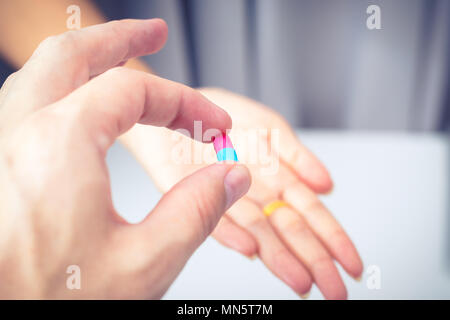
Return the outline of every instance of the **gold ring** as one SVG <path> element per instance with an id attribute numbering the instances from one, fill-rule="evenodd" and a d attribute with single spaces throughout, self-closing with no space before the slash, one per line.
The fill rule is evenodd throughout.
<path id="1" fill-rule="evenodd" d="M 289 207 L 289 205 L 287 202 L 280 200 L 275 200 L 264 206 L 263 211 L 264 215 L 268 217 L 276 210 L 283 207 Z"/>

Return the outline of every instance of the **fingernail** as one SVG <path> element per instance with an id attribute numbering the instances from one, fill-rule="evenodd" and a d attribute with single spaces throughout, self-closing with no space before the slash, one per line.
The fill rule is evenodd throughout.
<path id="1" fill-rule="evenodd" d="M 354 280 L 358 282 L 361 282 L 362 278 L 362 276 L 358 276 L 360 277 L 354 277 Z"/>
<path id="2" fill-rule="evenodd" d="M 308 299 L 310 295 L 310 291 L 304 294 L 300 294 L 300 297 L 303 299 Z"/>
<path id="3" fill-rule="evenodd" d="M 247 192 L 250 186 L 251 180 L 249 173 L 246 167 L 242 165 L 234 165 L 228 172 L 225 177 L 224 181 L 224 185 L 226 196 L 226 210 L 233 204 Z"/>
<path id="4" fill-rule="evenodd" d="M 250 256 L 244 255 L 244 256 L 248 258 L 250 260 L 255 260 L 257 257 L 257 255 L 255 254 Z"/>

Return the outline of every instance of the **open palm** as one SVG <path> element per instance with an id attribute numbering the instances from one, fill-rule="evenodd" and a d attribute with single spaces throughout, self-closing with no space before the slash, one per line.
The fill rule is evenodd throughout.
<path id="1" fill-rule="evenodd" d="M 248 98 L 221 89 L 205 88 L 200 90 L 206 97 L 227 111 L 232 116 L 233 126 L 230 134 L 240 161 L 244 162 L 250 168 L 253 182 L 248 194 L 228 210 L 219 223 L 213 234 L 216 239 L 226 246 L 234 249 L 249 257 L 257 255 L 272 272 L 300 295 L 307 295 L 314 281 L 326 299 L 345 299 L 347 295 L 346 289 L 334 261 L 338 261 L 348 274 L 355 278 L 360 277 L 363 268 L 361 260 L 353 244 L 343 229 L 318 198 L 317 194 L 329 192 L 332 188 L 332 182 L 327 171 L 317 158 L 301 144 L 288 124 L 281 116 L 269 108 Z M 122 139 L 154 179 L 157 186 L 164 192 L 184 177 L 215 160 L 214 150 L 211 145 L 194 142 L 181 134 L 173 133 L 166 129 L 141 126 L 137 125 Z M 290 204 L 274 211 L 268 216 L 264 215 L 263 208 L 274 200 L 282 200 Z"/>

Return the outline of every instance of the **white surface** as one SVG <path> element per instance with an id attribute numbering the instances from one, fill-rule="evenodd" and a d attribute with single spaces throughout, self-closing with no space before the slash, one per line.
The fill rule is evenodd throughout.
<path id="1" fill-rule="evenodd" d="M 350 299 L 418 299 L 441 298 L 450 299 L 450 160 L 450 146 L 449 137 L 417 134 L 377 133 L 303 132 L 301 136 L 304 143 L 314 151 L 329 169 L 335 182 L 334 192 L 322 199 L 349 233 L 361 254 L 366 268 L 360 284 L 344 274 Z M 257 260 L 251 261 L 220 245 L 213 239 L 208 239 L 193 256 L 166 295 L 166 299 L 298 299 L 291 290 L 275 277 Z M 142 169 L 121 146 L 115 144 L 108 155 L 114 202 L 118 210 L 130 221 L 140 221 L 161 197 Z M 377 265 L 381 270 L 381 290 L 370 290 L 365 283 L 369 277 L 367 270 L 368 265 Z M 322 298 L 319 291 L 314 287 L 310 298 Z"/>

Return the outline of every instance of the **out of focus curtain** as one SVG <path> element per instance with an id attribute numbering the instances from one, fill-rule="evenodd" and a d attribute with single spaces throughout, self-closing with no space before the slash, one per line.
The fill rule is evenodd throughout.
<path id="1" fill-rule="evenodd" d="M 146 0 L 120 1 L 102 0 L 96 2 L 111 19 L 129 17 L 140 18 L 163 17 L 169 24 L 169 38 L 166 46 L 161 52 L 145 58 L 160 75 L 193 86 L 219 86 L 259 100 L 282 113 L 294 126 L 326 128 L 418 130 L 438 130 L 448 126 L 450 115 L 450 97 L 448 88 L 450 35 L 450 0 L 398 0 L 394 1 L 336 0 Z M 381 30 L 369 30 L 366 25 L 366 8 L 374 3 L 381 8 Z"/>

